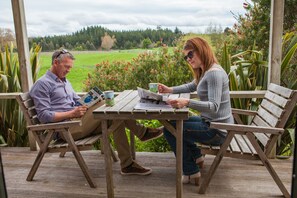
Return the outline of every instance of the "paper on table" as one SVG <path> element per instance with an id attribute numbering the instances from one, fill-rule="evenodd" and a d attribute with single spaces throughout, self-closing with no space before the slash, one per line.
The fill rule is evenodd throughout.
<path id="1" fill-rule="evenodd" d="M 165 102 L 170 98 L 171 99 L 179 98 L 178 97 L 178 95 L 171 95 L 168 98 L 169 94 L 161 94 L 155 93 L 145 89 L 141 88 L 138 87 L 137 90 L 138 90 L 138 94 L 140 98 L 140 101 L 135 105 L 134 109 L 148 109 L 150 110 L 154 109 L 158 110 L 163 109 L 175 109 L 170 105 Z"/>
<path id="2" fill-rule="evenodd" d="M 167 104 L 166 102 L 150 100 L 146 99 L 145 100 L 141 100 L 135 105 L 134 109 L 141 109 L 139 110 L 148 109 L 150 110 L 155 109 L 157 110 L 162 109 L 173 109 L 171 105 Z"/>
<path id="3" fill-rule="evenodd" d="M 138 87 L 137 88 L 138 94 L 140 98 L 145 99 L 151 99 L 155 100 L 162 101 L 162 95 L 161 95 L 157 93 L 152 92 L 148 90 Z"/>

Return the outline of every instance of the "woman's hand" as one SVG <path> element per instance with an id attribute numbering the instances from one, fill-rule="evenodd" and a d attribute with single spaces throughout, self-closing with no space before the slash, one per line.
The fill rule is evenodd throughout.
<path id="1" fill-rule="evenodd" d="M 173 89 L 163 84 L 159 83 L 158 84 L 158 92 L 161 93 L 172 93 Z"/>
<path id="2" fill-rule="evenodd" d="M 166 102 L 172 106 L 172 107 L 177 108 L 182 108 L 186 106 L 188 106 L 190 99 L 184 98 L 178 98 L 176 99 L 168 99 Z"/>

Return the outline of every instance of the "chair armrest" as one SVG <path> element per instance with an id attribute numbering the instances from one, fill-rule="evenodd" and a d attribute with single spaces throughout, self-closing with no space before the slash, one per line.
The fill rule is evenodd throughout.
<path id="1" fill-rule="evenodd" d="M 232 114 L 246 115 L 253 116 L 257 114 L 257 111 L 247 110 L 240 109 L 236 109 L 232 108 Z"/>
<path id="2" fill-rule="evenodd" d="M 211 122 L 210 127 L 211 128 L 220 129 L 224 129 L 228 131 L 232 131 L 240 133 L 253 132 L 263 133 L 276 134 L 281 134 L 285 131 L 284 130 L 283 128 L 276 128 L 260 126 L 247 125 L 237 124 L 222 123 L 216 122 Z"/>
<path id="3" fill-rule="evenodd" d="M 68 122 L 63 122 L 51 123 L 43 124 L 31 125 L 27 126 L 27 129 L 33 131 L 48 130 L 46 129 L 51 130 L 63 129 L 68 128 L 72 126 L 77 126 L 81 124 L 81 122 L 79 121 L 66 121 Z"/>

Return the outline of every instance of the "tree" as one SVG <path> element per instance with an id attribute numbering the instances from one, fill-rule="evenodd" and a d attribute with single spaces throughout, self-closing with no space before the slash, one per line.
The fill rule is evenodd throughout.
<path id="1" fill-rule="evenodd" d="M 182 31 L 180 30 L 176 27 L 174 31 L 175 34 L 182 34 Z"/>
<path id="2" fill-rule="evenodd" d="M 86 49 L 89 50 L 96 50 L 96 49 L 93 43 L 88 40 L 86 43 Z"/>
<path id="3" fill-rule="evenodd" d="M 270 21 L 270 14 L 271 0 L 251 0 L 252 3 L 244 3 L 243 6 L 246 11 L 244 15 L 234 15 L 237 22 L 233 27 L 231 33 L 229 37 L 229 41 L 232 47 L 230 50 L 232 55 L 239 52 L 244 51 L 256 44 L 259 50 L 263 50 L 263 55 L 268 58 L 269 41 Z M 297 18 L 296 12 L 297 8 L 297 0 L 285 0 L 284 33 L 296 30 L 297 26 L 296 24 Z"/>
<path id="4" fill-rule="evenodd" d="M 7 45 L 9 45 L 12 41 L 14 47 L 16 42 L 15 39 L 14 34 L 12 30 L 7 28 L 0 28 L 0 45 L 2 49 L 0 50 L 3 51 L 4 51 L 4 47 Z"/>
<path id="5" fill-rule="evenodd" d="M 41 48 L 44 51 L 51 51 L 49 47 L 50 42 L 52 42 L 55 50 L 57 45 L 58 48 L 64 46 L 70 50 L 75 50 L 79 45 L 84 43 L 87 49 L 93 49 L 94 46 L 96 50 L 97 49 L 101 48 L 101 39 L 105 37 L 106 34 L 113 35 L 111 38 L 116 39 L 112 46 L 113 49 L 126 49 L 126 45 L 129 48 L 137 48 L 142 47 L 142 42 L 145 38 L 149 38 L 152 43 L 160 42 L 168 46 L 176 46 L 176 41 L 182 34 L 180 30 L 177 27 L 174 32 L 167 28 L 163 29 L 159 26 L 155 29 L 138 30 L 118 31 L 112 31 L 102 27 L 96 26 L 90 27 L 84 28 L 70 35 L 51 36 L 31 38 L 29 41 L 31 47 L 34 43 L 41 44 L 46 47 Z M 106 44 L 104 42 L 103 46 Z M 127 43 L 125 42 L 130 41 Z"/>
<path id="6" fill-rule="evenodd" d="M 101 42 L 102 40 L 101 46 L 103 49 L 110 50 L 113 46 L 116 41 L 115 36 L 112 36 L 112 37 L 105 32 L 105 34 L 102 38 L 101 36 Z"/>
<path id="7" fill-rule="evenodd" d="M 297 16 L 296 12 L 297 8 L 297 0 L 286 0 L 285 3 L 284 21 L 284 27 L 285 33 L 295 31 L 297 31 Z"/>
<path id="8" fill-rule="evenodd" d="M 148 38 L 147 38 L 143 40 L 142 43 L 142 48 L 146 49 L 150 48 L 149 47 L 152 43 L 150 39 Z"/>
<path id="9" fill-rule="evenodd" d="M 206 34 L 219 34 L 223 32 L 223 30 L 221 26 L 222 25 L 218 25 L 216 24 L 210 23 L 208 27 L 206 28 L 205 33 Z"/>
<path id="10" fill-rule="evenodd" d="M 231 28 L 227 27 L 224 29 L 224 34 L 229 35 L 231 30 Z"/>

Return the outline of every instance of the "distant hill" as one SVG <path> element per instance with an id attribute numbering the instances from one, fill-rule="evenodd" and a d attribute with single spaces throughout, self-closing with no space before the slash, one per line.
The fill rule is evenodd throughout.
<path id="1" fill-rule="evenodd" d="M 91 26 L 82 29 L 74 33 L 67 35 L 51 36 L 30 38 L 29 41 L 30 46 L 37 44 L 41 45 L 43 51 L 52 51 L 58 49 L 62 47 L 71 50 L 100 50 L 102 41 L 100 37 L 104 37 L 107 33 L 110 37 L 114 37 L 116 41 L 112 48 L 113 49 L 125 49 L 142 48 L 143 40 L 151 42 L 149 46 L 154 47 L 162 45 L 174 46 L 176 39 L 182 35 L 182 32 L 177 28 L 173 31 L 169 29 L 163 29 L 159 26 L 156 30 L 152 29 L 141 30 L 125 31 L 112 31 L 107 29 L 100 26 Z"/>

